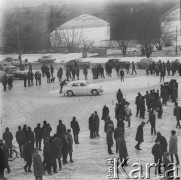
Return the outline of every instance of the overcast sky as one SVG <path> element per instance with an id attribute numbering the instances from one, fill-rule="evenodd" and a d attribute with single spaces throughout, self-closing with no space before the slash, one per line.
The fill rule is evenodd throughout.
<path id="1" fill-rule="evenodd" d="M 110 2 L 114 1 L 123 2 L 133 1 L 134 2 L 141 2 L 154 1 L 158 1 L 156 0 L 0 0 L 0 7 L 4 9 L 9 8 L 18 7 L 16 6 L 21 7 L 23 7 L 23 5 L 26 7 L 36 6 L 42 4 L 44 2 L 46 2 L 48 4 L 53 4 L 51 3 L 56 4 L 65 3 L 70 4 L 77 3 L 75 4 L 82 3 L 95 3 L 100 2 L 98 3 L 103 3 L 107 1 Z M 163 1 L 167 1 L 169 0 L 165 0 Z"/>

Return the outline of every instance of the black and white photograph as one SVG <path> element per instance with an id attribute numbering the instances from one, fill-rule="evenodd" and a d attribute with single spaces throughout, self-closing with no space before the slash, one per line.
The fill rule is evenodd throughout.
<path id="1" fill-rule="evenodd" d="M 181 0 L 0 0 L 0 180 L 104 180 L 108 179 L 169 180 L 181 180 Z"/>

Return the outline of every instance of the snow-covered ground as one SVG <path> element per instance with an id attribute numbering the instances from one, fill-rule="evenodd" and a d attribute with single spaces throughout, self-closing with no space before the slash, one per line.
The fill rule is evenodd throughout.
<path id="1" fill-rule="evenodd" d="M 96 97 L 90 96 L 64 97 L 58 93 L 59 85 L 57 78 L 55 83 L 46 84 L 46 78 L 43 78 L 41 86 L 36 86 L 24 88 L 23 85 L 23 81 L 14 81 L 14 86 L 12 91 L 4 92 L 2 86 L 0 90 L 1 99 L 0 108 L 0 115 L 2 118 L 2 124 L 0 124 L 0 138 L 6 127 L 9 127 L 14 136 L 17 130 L 18 125 L 26 124 L 34 128 L 38 122 L 42 124 L 43 120 L 47 120 L 52 125 L 52 136 L 56 131 L 56 127 L 60 118 L 68 129 L 73 116 L 76 116 L 79 122 L 81 131 L 79 136 L 80 144 L 74 146 L 73 158 L 75 162 L 66 164 L 62 170 L 55 174 L 51 175 L 45 174 L 44 179 L 47 180 L 55 179 L 90 180 L 107 179 L 108 169 L 108 164 L 107 159 L 111 157 L 117 158 L 119 156 L 115 152 L 115 142 L 112 148 L 114 155 L 109 156 L 107 152 L 106 135 L 104 132 L 104 122 L 100 120 L 100 137 L 93 139 L 89 138 L 88 121 L 89 115 L 96 110 L 101 118 L 102 108 L 104 104 L 108 105 L 111 117 L 116 127 L 116 123 L 114 111 L 116 100 L 116 93 L 119 87 L 121 88 L 124 95 L 129 102 L 132 109 L 133 114 L 131 122 L 131 127 L 127 129 L 127 123 L 125 123 L 126 138 L 125 138 L 129 156 L 128 167 L 125 168 L 128 173 L 132 169 L 131 165 L 136 162 L 143 164 L 143 172 L 145 172 L 145 163 L 149 163 L 153 162 L 153 157 L 151 153 L 151 149 L 154 143 L 155 137 L 150 135 L 150 124 L 145 125 L 144 130 L 144 143 L 141 144 L 142 151 L 136 151 L 134 147 L 136 143 L 135 138 L 136 130 L 141 121 L 139 118 L 135 117 L 136 110 L 135 103 L 135 98 L 138 92 L 145 94 L 145 90 L 155 89 L 159 89 L 160 85 L 159 81 L 159 77 L 153 76 L 145 76 L 145 71 L 139 70 L 137 76 L 126 75 L 125 82 L 121 82 L 113 70 L 113 77 L 104 79 L 93 80 L 91 72 L 89 69 L 89 79 L 90 83 L 97 83 L 103 87 L 104 93 Z M 169 102 L 168 105 L 163 107 L 163 119 L 157 119 L 156 125 L 157 131 L 160 131 L 169 141 L 170 131 L 175 129 L 176 121 L 173 115 L 173 103 Z M 13 162 L 10 162 L 11 170 L 10 174 L 5 173 L 6 177 L 11 180 L 29 180 L 34 179 L 33 173 L 25 173 L 23 169 L 24 162 L 20 157 Z M 175 76 L 166 76 L 165 81 L 175 78 L 179 83 L 179 102 L 180 106 L 181 92 L 181 78 L 177 75 Z M 181 160 L 181 129 L 176 129 L 179 143 L 178 150 L 179 157 Z M 151 179 L 155 180 L 154 171 L 152 168 L 151 173 Z M 13 144 L 17 145 L 15 138 L 13 140 Z M 181 169 L 179 165 L 179 175 L 181 175 Z M 125 179 L 121 174 L 119 179 Z M 146 121 L 148 120 L 148 116 L 146 112 Z M 80 72 L 82 80 L 83 79 L 82 72 Z"/>

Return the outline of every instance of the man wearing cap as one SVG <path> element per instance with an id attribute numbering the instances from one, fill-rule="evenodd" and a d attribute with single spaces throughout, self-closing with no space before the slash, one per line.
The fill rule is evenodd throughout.
<path id="1" fill-rule="evenodd" d="M 171 156 L 171 162 L 173 163 L 174 162 L 173 155 L 175 155 L 176 160 L 176 164 L 179 165 L 179 160 L 177 152 L 178 153 L 177 143 L 178 145 L 178 140 L 176 135 L 176 131 L 174 130 L 172 130 L 171 133 L 169 144 L 169 152 Z"/>
<path id="2" fill-rule="evenodd" d="M 163 152 L 162 147 L 159 140 L 157 139 L 156 138 L 154 146 L 152 148 L 152 153 L 154 157 L 154 161 L 157 165 L 159 162 L 159 165 L 162 161 Z M 158 169 L 158 174 L 161 174 L 161 171 L 159 166 Z M 155 175 L 157 175 L 157 166 L 155 169 Z"/>
<path id="3" fill-rule="evenodd" d="M 143 132 L 143 128 L 145 124 L 145 122 L 143 122 L 138 126 L 135 140 L 138 142 L 136 146 L 134 147 L 138 150 L 143 150 L 141 149 L 140 149 L 140 145 L 143 141 L 144 142 Z"/>

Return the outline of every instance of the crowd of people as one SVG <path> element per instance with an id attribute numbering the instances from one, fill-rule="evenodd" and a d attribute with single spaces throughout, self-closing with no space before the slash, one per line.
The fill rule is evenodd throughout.
<path id="1" fill-rule="evenodd" d="M 58 162 L 59 170 L 63 169 L 62 168 L 62 161 L 64 165 L 68 163 L 67 158 L 69 154 L 70 163 L 74 162 L 72 157 L 73 149 L 73 139 L 74 139 L 75 144 L 79 144 L 79 140 L 78 135 L 80 130 L 79 123 L 74 116 L 71 122 L 70 121 L 70 126 L 73 132 L 73 136 L 72 138 L 71 129 L 67 129 L 65 125 L 62 122 L 62 120 L 59 120 L 59 124 L 57 126 L 56 132 L 52 137 L 51 134 L 52 129 L 50 124 L 45 121 L 44 120 L 42 128 L 40 123 L 32 130 L 31 126 L 23 125 L 23 127 L 19 126 L 17 131 L 15 135 L 16 140 L 19 146 L 20 155 L 26 163 L 24 167 L 25 172 L 32 172 L 31 167 L 33 161 L 33 168 L 35 179 L 39 179 L 41 180 L 43 175 L 47 171 L 50 175 L 53 169 L 53 173 L 57 173 L 57 160 Z M 4 177 L 4 169 L 6 169 L 9 174 L 11 171 L 8 162 L 8 158 L 12 158 L 13 136 L 8 127 L 4 131 L 1 141 L 0 139 L 0 168 L 1 166 L 0 179 Z M 43 161 L 41 160 L 41 156 L 39 155 L 39 151 L 42 151 L 42 144 L 43 146 Z"/>

